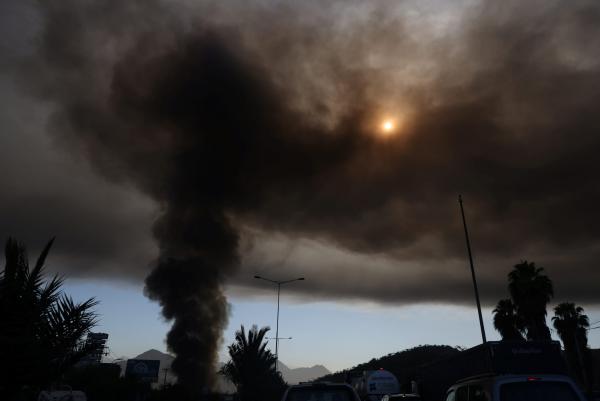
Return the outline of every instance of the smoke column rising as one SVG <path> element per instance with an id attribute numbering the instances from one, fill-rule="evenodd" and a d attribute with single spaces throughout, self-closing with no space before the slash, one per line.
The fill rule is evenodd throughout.
<path id="1" fill-rule="evenodd" d="M 172 366 L 181 383 L 193 393 L 212 384 L 217 347 L 227 322 L 228 306 L 222 291 L 223 282 L 234 273 L 239 264 L 238 233 L 235 227 L 235 216 L 257 208 L 266 198 L 300 185 L 312 186 L 314 177 L 345 159 L 357 142 L 354 133 L 325 135 L 287 107 L 266 72 L 233 54 L 221 36 L 208 29 L 199 29 L 192 33 L 184 33 L 177 29 L 158 32 L 135 27 L 133 33 L 120 23 L 139 15 L 135 7 L 120 5 L 107 8 L 101 2 L 72 6 L 60 5 L 46 6 L 47 24 L 42 49 L 47 67 L 42 93 L 61 104 L 53 119 L 53 130 L 60 139 L 86 153 L 102 173 L 114 180 L 130 180 L 160 203 L 163 212 L 153 227 L 160 250 L 160 257 L 146 281 L 146 294 L 161 304 L 163 316 L 174 323 L 167 336 L 167 347 L 177 356 Z M 153 15 L 145 8 L 143 16 Z"/>

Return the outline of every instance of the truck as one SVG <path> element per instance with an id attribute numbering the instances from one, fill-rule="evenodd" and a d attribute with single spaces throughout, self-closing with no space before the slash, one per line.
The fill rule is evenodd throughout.
<path id="1" fill-rule="evenodd" d="M 538 401 L 538 399 L 545 401 L 581 401 L 585 400 L 579 388 L 568 375 L 566 365 L 561 353 L 560 343 L 554 341 L 544 342 L 525 342 L 495 341 L 476 346 L 451 357 L 443 359 L 421 367 L 418 373 L 418 386 L 420 395 L 424 401 L 518 401 L 525 400 Z"/>
<path id="2" fill-rule="evenodd" d="M 370 370 L 364 371 L 359 375 L 354 377 L 350 383 L 363 401 L 380 401 L 384 395 L 399 393 L 399 383 L 395 375 L 388 371 L 381 369 L 378 370 Z"/>

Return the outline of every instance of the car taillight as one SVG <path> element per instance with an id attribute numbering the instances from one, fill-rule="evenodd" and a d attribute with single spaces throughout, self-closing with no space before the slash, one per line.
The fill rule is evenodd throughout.
<path id="1" fill-rule="evenodd" d="M 529 377 L 528 376 L 527 381 L 535 381 L 542 380 L 542 378 L 538 377 Z"/>

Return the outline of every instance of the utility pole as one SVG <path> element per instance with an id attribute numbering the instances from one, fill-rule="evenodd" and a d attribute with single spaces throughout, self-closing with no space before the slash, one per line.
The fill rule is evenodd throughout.
<path id="1" fill-rule="evenodd" d="M 482 316 L 480 301 L 478 289 L 474 267 L 471 249 L 467 226 L 463 206 L 463 202 L 462 197 L 463 196 L 459 195 L 458 199 L 460 206 L 461 212 L 467 247 L 473 284 L 477 307 L 481 332 L 482 339 L 483 343 L 486 343 L 486 336 Z"/>

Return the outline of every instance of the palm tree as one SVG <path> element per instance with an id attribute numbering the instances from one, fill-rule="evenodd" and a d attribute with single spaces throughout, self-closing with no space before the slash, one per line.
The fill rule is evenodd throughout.
<path id="1" fill-rule="evenodd" d="M 510 299 L 504 299 L 499 301 L 496 307 L 493 311 L 494 315 L 493 323 L 495 328 L 501 335 L 503 340 L 516 341 L 524 341 L 523 332 L 524 329 L 522 319 L 517 315 L 515 306 Z"/>
<path id="2" fill-rule="evenodd" d="M 552 319 L 555 328 L 562 341 L 569 363 L 574 371 L 585 387 L 589 386 L 588 376 L 590 359 L 588 346 L 587 331 L 589 328 L 589 320 L 588 316 L 584 314 L 584 309 L 581 307 L 569 302 L 565 302 L 558 305 L 554 308 L 555 315 Z"/>
<path id="3" fill-rule="evenodd" d="M 0 360 L 4 361 L 0 373 L 0 391 L 13 397 L 25 387 L 36 390 L 58 379 L 72 366 L 90 351 L 91 344 L 85 344 L 84 337 L 96 323 L 96 314 L 91 310 L 97 303 L 93 298 L 81 303 L 77 303 L 60 291 L 64 279 L 56 275 L 46 281 L 44 275 L 44 263 L 54 239 L 50 240 L 43 250 L 32 269 L 30 269 L 25 246 L 9 237 L 5 247 L 6 267 L 0 274 Z"/>
<path id="4" fill-rule="evenodd" d="M 256 325 L 252 327 L 246 336 L 243 324 L 240 330 L 236 332 L 235 341 L 228 348 L 231 360 L 222 367 L 221 373 L 234 383 L 242 401 L 256 401 L 272 399 L 278 400 L 285 385 L 280 375 L 275 368 L 276 356 L 266 349 L 267 342 L 262 342 L 270 327 L 264 327 L 259 330 Z"/>
<path id="5" fill-rule="evenodd" d="M 543 267 L 536 267 L 534 262 L 523 261 L 514 266 L 514 270 L 510 272 L 508 276 L 509 282 L 509 291 L 518 316 L 522 317 L 526 335 L 528 340 L 551 341 L 550 331 L 546 324 L 546 306 L 553 296 L 553 288 L 552 281 L 545 275 Z"/>

